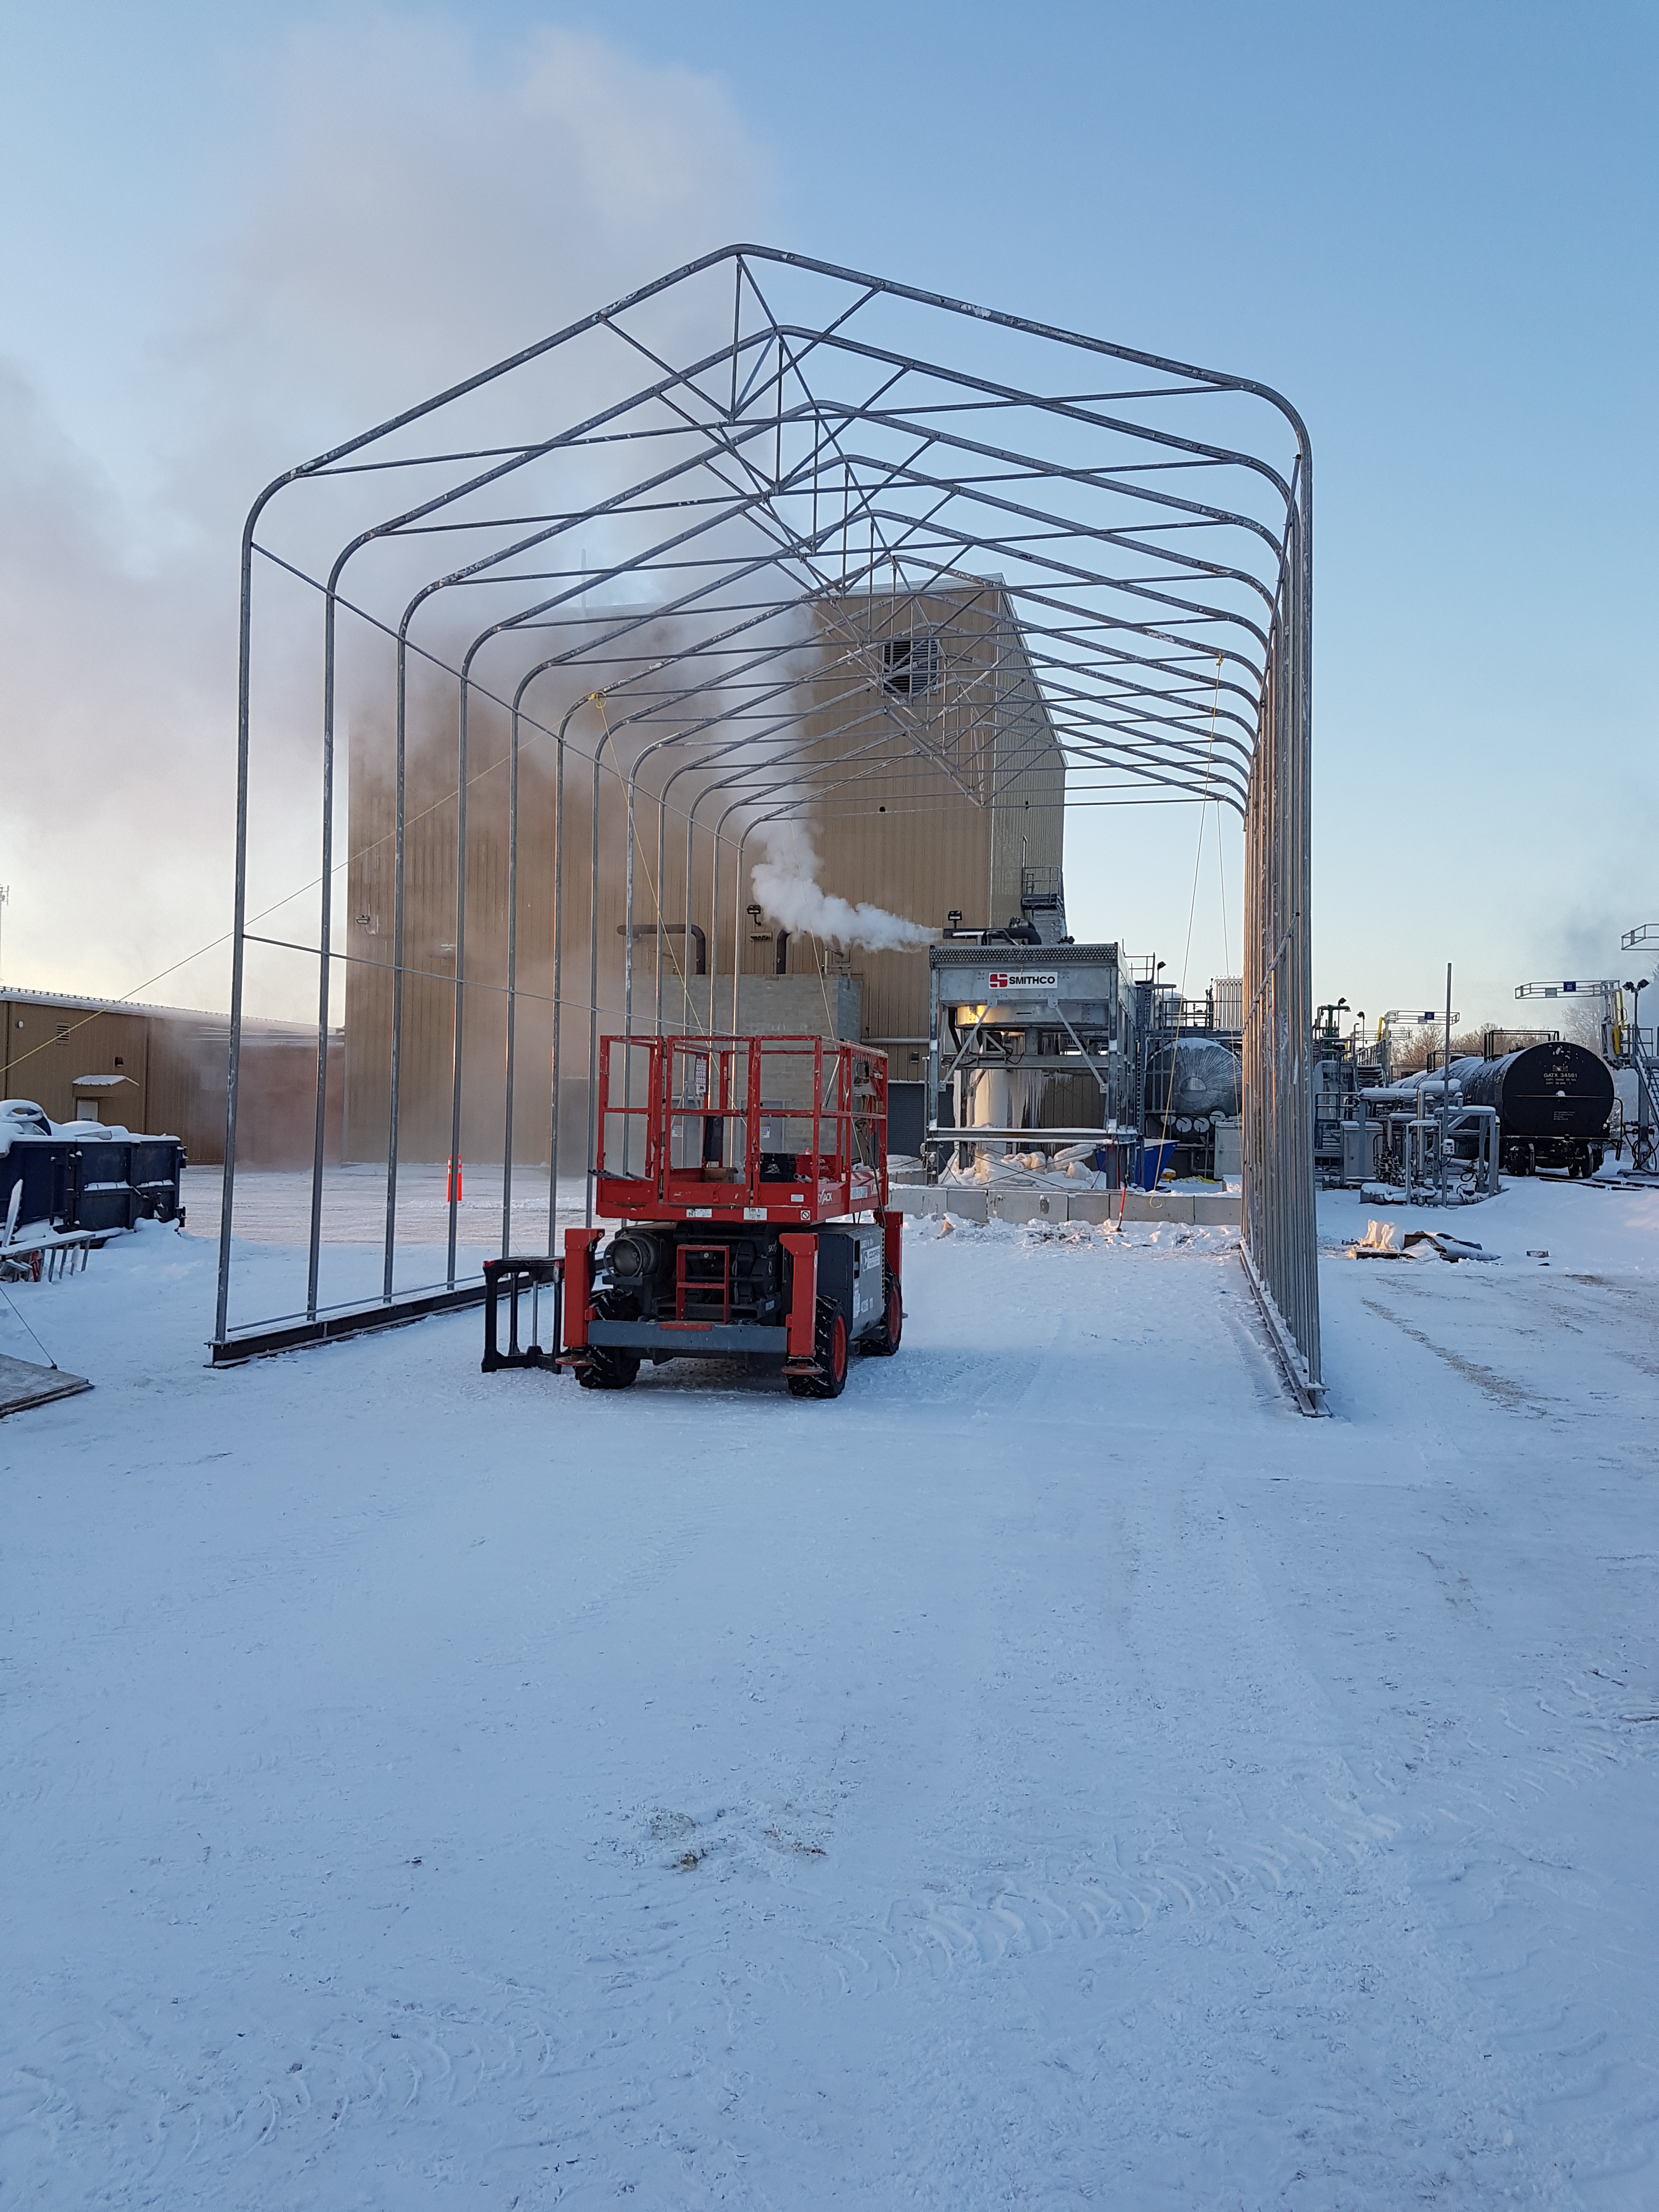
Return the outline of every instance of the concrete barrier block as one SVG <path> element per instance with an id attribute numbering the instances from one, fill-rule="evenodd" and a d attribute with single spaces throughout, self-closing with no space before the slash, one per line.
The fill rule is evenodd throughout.
<path id="1" fill-rule="evenodd" d="M 1103 1191 L 1081 1193 L 1071 1195 L 1067 1200 L 1067 1218 L 1075 1221 L 1097 1224 L 1116 1222 L 1119 1200 L 1118 1194 Z"/>
<path id="2" fill-rule="evenodd" d="M 1236 1193 L 1220 1194 L 1195 1194 L 1193 1200 L 1194 1223 L 1200 1225 L 1223 1226 L 1238 1226 L 1241 1219 L 1241 1200 Z"/>
<path id="3" fill-rule="evenodd" d="M 1072 1220 L 1096 1224 L 1115 1223 L 1120 1218 L 1131 1222 L 1171 1222 L 1204 1225 L 1237 1225 L 1241 1211 L 1237 1194 L 1149 1193 L 1023 1191 L 1017 1187 L 906 1186 L 891 1186 L 889 1202 L 907 1214 L 936 1218 L 946 1213 L 973 1223 L 998 1218 L 1012 1223 Z"/>
<path id="4" fill-rule="evenodd" d="M 982 1223 L 988 1218 L 987 1193 L 981 1190 L 953 1186 L 918 1186 L 890 1187 L 890 1204 L 906 1214 L 937 1218 L 948 1213 L 963 1220 Z"/>
<path id="5" fill-rule="evenodd" d="M 1039 1221 L 1061 1222 L 1067 1218 L 1067 1195 L 1065 1192 L 1024 1191 L 1016 1188 L 994 1188 L 987 1192 L 988 1218 L 1015 1223 Z"/>
<path id="6" fill-rule="evenodd" d="M 940 1191 L 940 1196 L 945 1201 L 939 1210 L 962 1220 L 982 1224 L 988 1218 L 988 1195 L 982 1191 L 952 1188 Z"/>
<path id="7" fill-rule="evenodd" d="M 1012 1223 L 1070 1220 L 1097 1225 L 1126 1222 L 1185 1224 L 1220 1226 L 1238 1225 L 1240 1206 L 1237 1194 L 1147 1193 L 1034 1191 L 993 1185 L 982 1189 L 960 1186 L 908 1186 L 892 1188 L 890 1202 L 908 1214 L 935 1218 L 948 1213 L 973 1223 L 995 1218 Z"/>
<path id="8" fill-rule="evenodd" d="M 1194 1219 L 1194 1200 L 1191 1194 L 1163 1191 L 1147 1192 L 1131 1189 L 1127 1194 L 1122 1218 L 1128 1221 L 1155 1223 L 1191 1223 Z"/>

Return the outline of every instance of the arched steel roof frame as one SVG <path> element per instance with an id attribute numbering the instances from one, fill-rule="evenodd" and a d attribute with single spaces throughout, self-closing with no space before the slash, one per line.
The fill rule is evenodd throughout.
<path id="1" fill-rule="evenodd" d="M 302 1337 L 332 1326 L 319 1285 L 329 1018 L 338 963 L 333 897 L 340 616 L 390 641 L 395 652 L 392 1020 L 382 1308 L 398 1315 L 416 1295 L 396 1281 L 398 1142 L 406 818 L 405 769 L 411 660 L 455 687 L 455 920 L 452 1129 L 459 1150 L 465 994 L 504 989 L 514 1004 L 518 775 L 525 742 L 551 744 L 555 786 L 553 1028 L 564 1002 L 565 788 L 572 720 L 591 702 L 602 726 L 577 751 L 589 775 L 589 1056 L 600 1018 L 597 921 L 602 783 L 626 793 L 625 1020 L 632 1023 L 636 805 L 656 768 L 658 887 L 670 813 L 685 822 L 687 928 L 700 805 L 730 793 L 709 837 L 709 895 L 717 917 L 725 846 L 740 900 L 744 843 L 774 813 L 813 800 L 851 807 L 874 772 L 908 760 L 922 805 L 930 779 L 957 769 L 927 738 L 927 720 L 875 690 L 877 711 L 844 716 L 830 757 L 807 738 L 789 667 L 809 627 L 833 647 L 830 664 L 873 673 L 874 631 L 848 638 L 851 605 L 915 607 L 971 584 L 1014 626 L 1045 717 L 1078 777 L 1126 776 L 1147 795 L 1231 804 L 1244 819 L 1247 852 L 1244 1256 L 1294 1386 L 1310 1408 L 1321 1395 L 1308 1076 L 1312 456 L 1304 424 L 1271 386 L 773 249 L 744 244 L 706 255 L 272 480 L 251 507 L 242 539 L 232 1042 L 216 1356 L 232 1357 L 268 1327 L 233 1322 L 230 1310 L 242 1010 L 249 945 L 287 942 L 255 933 L 247 915 L 257 562 L 265 561 L 322 594 L 321 837 L 315 945 L 319 988 L 316 1137 Z M 506 986 L 468 969 L 467 798 L 471 783 L 507 766 L 512 833 Z M 332 557 L 268 539 L 305 487 L 321 488 L 320 525 L 349 504 L 380 507 L 337 538 Z M 1168 410 L 1201 398 L 1268 410 L 1268 439 L 1206 441 L 1171 427 Z M 459 592 L 508 596 L 453 654 L 428 626 Z M 1151 372 L 1132 389 L 1085 392 L 1053 366 L 1092 359 Z M 468 721 L 481 701 L 507 723 L 506 760 L 474 770 Z M 531 684 L 562 672 L 569 689 L 557 726 L 528 713 Z M 572 378 L 610 376 L 580 410 L 541 387 L 568 357 Z M 526 390 L 543 414 L 533 437 L 503 431 L 497 404 Z M 549 468 L 559 498 L 488 513 L 495 489 L 517 482 L 537 493 Z M 510 1014 L 504 1103 L 503 1232 L 510 1204 L 514 1079 Z M 410 575 L 421 545 L 471 538 L 471 558 Z M 731 336 L 683 345 L 729 282 Z M 677 626 L 669 647 L 623 668 L 625 640 Z M 655 598 L 589 616 L 588 597 L 644 585 Z M 916 318 L 955 334 L 951 345 L 905 350 Z M 452 1204 L 443 1294 L 462 1293 Z M 373 550 L 387 563 L 344 592 L 347 569 Z M 523 665 L 538 634 L 563 627 L 563 647 Z M 655 373 L 616 376 L 589 341 Z M 662 1023 L 663 927 L 656 928 L 653 1021 Z M 611 532 L 607 556 L 590 565 L 581 532 Z M 377 498 L 413 474 L 423 489 L 412 501 Z"/>

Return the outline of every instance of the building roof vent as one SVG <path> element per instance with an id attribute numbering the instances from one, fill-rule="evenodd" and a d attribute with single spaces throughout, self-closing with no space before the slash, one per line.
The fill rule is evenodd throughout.
<path id="1" fill-rule="evenodd" d="M 937 689 L 939 680 L 939 650 L 938 635 L 930 630 L 882 640 L 882 688 L 888 693 L 902 696 L 914 696 Z"/>

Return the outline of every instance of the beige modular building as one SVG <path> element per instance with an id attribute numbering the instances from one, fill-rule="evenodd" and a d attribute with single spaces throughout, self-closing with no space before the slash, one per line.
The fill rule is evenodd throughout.
<path id="1" fill-rule="evenodd" d="M 204 1012 L 53 994 L 12 990 L 0 994 L 5 1024 L 3 1096 L 34 1102 L 56 1122 L 92 1118 L 141 1133 L 178 1136 L 192 1165 L 223 1161 L 230 1027 L 226 1017 Z M 307 1024 L 247 1019 L 242 1032 L 239 1161 L 252 1168 L 291 1168 L 310 1165 L 314 1152 L 317 1031 Z M 342 1034 L 335 1030 L 329 1037 L 331 1108 L 326 1134 L 326 1158 L 338 1160 L 344 1051 Z"/>
<path id="2" fill-rule="evenodd" d="M 634 770 L 633 1026 L 731 1029 L 745 1030 L 857 1035 L 888 1051 L 891 1080 L 920 1084 L 927 1065 L 927 949 L 851 949 L 755 908 L 752 866 L 763 855 L 805 872 L 825 895 L 878 908 L 930 930 L 1003 924 L 1034 908 L 1045 938 L 1063 934 L 1064 761 L 1015 621 L 999 583 L 958 579 L 920 595 L 846 594 L 815 605 L 811 635 L 793 645 L 789 697 L 689 735 L 630 708 L 626 683 L 591 703 L 592 670 L 569 673 L 573 714 L 563 758 L 564 837 L 558 1089 L 560 1162 L 578 1171 L 586 1139 L 591 855 L 598 842 L 598 1004 L 602 1033 L 624 1025 L 629 772 Z M 555 832 L 558 714 L 539 701 L 538 730 L 520 726 L 516 858 L 509 838 L 510 730 L 502 711 L 474 696 L 468 716 L 465 914 L 457 914 L 458 761 L 453 691 L 416 678 L 405 729 L 404 941 L 398 1102 L 399 1157 L 441 1161 L 451 1153 L 458 948 L 465 951 L 460 1147 L 464 1158 L 500 1160 L 506 1139 L 503 1074 L 508 1055 L 508 878 L 516 865 L 513 1152 L 517 1160 L 545 1162 L 553 1126 Z M 384 1160 L 390 1123 L 396 822 L 392 732 L 354 717 L 350 741 L 343 1157 Z M 614 723 L 600 783 L 594 823 L 592 749 Z M 647 625 L 635 643 L 641 659 L 672 640 Z"/>

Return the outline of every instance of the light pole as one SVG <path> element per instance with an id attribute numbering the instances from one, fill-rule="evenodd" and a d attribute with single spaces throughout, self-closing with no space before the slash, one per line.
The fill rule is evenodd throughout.
<path id="1" fill-rule="evenodd" d="M 1647 1170 L 1653 1132 L 1648 1121 L 1649 1068 L 1640 1032 L 1640 994 L 1651 979 L 1626 981 L 1623 987 L 1632 998 L 1631 1048 L 1628 1055 L 1638 1072 L 1638 1117 L 1632 1151 L 1632 1169 L 1639 1172 Z"/>
<path id="2" fill-rule="evenodd" d="M 0 885 L 0 927 L 3 927 L 4 908 L 9 901 L 9 884 Z M 3 979 L 3 949 L 0 949 L 0 979 Z"/>

